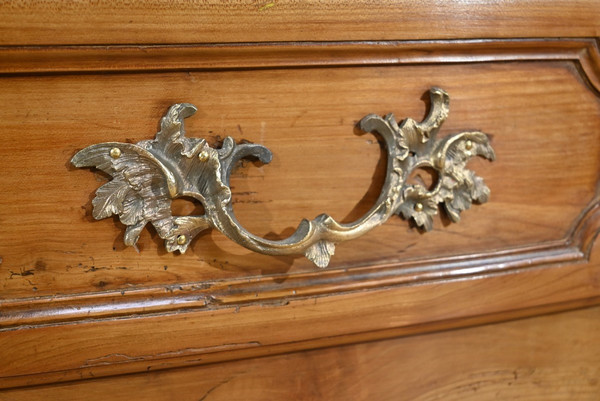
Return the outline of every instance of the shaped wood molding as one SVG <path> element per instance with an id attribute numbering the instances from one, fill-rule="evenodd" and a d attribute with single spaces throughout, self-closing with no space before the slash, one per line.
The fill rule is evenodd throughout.
<path id="1" fill-rule="evenodd" d="M 430 93 L 432 107 L 427 117 L 419 123 L 409 117 L 399 125 L 391 113 L 383 118 L 373 114 L 365 116 L 358 124 L 363 131 L 377 133 L 383 138 L 387 152 L 387 172 L 382 190 L 375 204 L 364 216 L 349 224 L 340 223 L 323 213 L 311 221 L 304 219 L 290 237 L 277 241 L 258 237 L 242 227 L 234 215 L 229 178 L 234 165 L 242 158 L 255 157 L 265 164 L 271 161 L 271 152 L 262 145 L 236 143 L 232 137 L 227 137 L 220 149 L 211 148 L 204 139 L 185 137 L 184 119 L 194 114 L 197 107 L 186 103 L 172 105 L 161 121 L 161 129 L 154 139 L 133 144 L 112 142 L 93 145 L 78 152 L 70 161 L 77 167 L 96 167 L 114 178 L 99 188 L 93 201 L 93 215 L 96 220 L 118 215 L 121 222 L 127 226 L 124 237 L 124 244 L 135 247 L 141 232 L 148 222 L 154 226 L 169 252 L 177 251 L 184 253 L 195 236 L 206 229 L 215 228 L 237 243 L 255 252 L 271 255 L 290 255 L 303 254 L 321 269 L 328 265 L 337 243 L 359 237 L 386 222 L 394 213 L 410 220 L 426 231 L 432 230 L 433 218 L 441 203 L 452 222 L 459 222 L 461 212 L 469 208 L 473 202 L 487 202 L 490 191 L 481 178 L 466 168 L 467 160 L 476 155 L 492 161 L 496 157 L 487 136 L 480 131 L 464 132 L 437 139 L 437 134 L 449 111 L 449 96 L 443 89 L 431 88 Z M 203 204 L 205 215 L 176 217 L 171 214 L 171 200 L 184 196 L 194 198 Z M 433 168 L 437 178 L 431 190 L 420 184 L 410 184 L 407 179 L 418 168 Z"/>

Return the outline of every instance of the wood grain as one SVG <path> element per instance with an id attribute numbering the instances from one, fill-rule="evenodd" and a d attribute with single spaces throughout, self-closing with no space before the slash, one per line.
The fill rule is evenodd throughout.
<path id="1" fill-rule="evenodd" d="M 0 388 L 5 388 L 196 365 L 278 353 L 285 353 L 319 347 L 413 334 L 532 315 L 544 312 L 600 303 L 600 271 L 597 258 L 592 258 L 591 263 L 549 268 L 529 269 L 496 275 L 486 274 L 476 277 L 354 292 L 340 295 L 291 300 L 284 303 L 260 303 L 237 308 L 218 308 L 203 311 L 183 310 L 179 313 L 159 314 L 140 318 L 100 319 L 67 324 L 22 327 L 0 333 L 3 346 L 2 357 L 7 362 L 0 367 Z"/>
<path id="2" fill-rule="evenodd" d="M 0 392 L 0 400 L 29 401 L 55 399 L 84 400 L 119 400 L 142 399 L 150 401 L 167 400 L 259 400 L 270 399 L 309 400 L 478 400 L 511 400 L 516 399 L 569 401 L 597 400 L 600 393 L 598 378 L 600 374 L 600 346 L 592 334 L 600 331 L 600 308 L 596 308 L 505 323 L 405 338 L 191 368 L 155 372 Z"/>
<path id="3" fill-rule="evenodd" d="M 207 43 L 285 41 L 388 40 L 427 39 L 557 37 L 600 37 L 600 5 L 594 0 L 561 0 L 549 2 L 541 0 L 500 1 L 476 0 L 455 0 L 442 2 L 431 0 L 415 2 L 410 0 L 378 1 L 363 0 L 355 1 L 244 0 L 225 5 L 218 0 L 190 1 L 179 0 L 166 3 L 159 0 L 136 2 L 117 0 L 98 2 L 91 0 L 64 2 L 22 0 L 1 3 L 0 11 L 0 45 L 107 44 Z"/>
<path id="4" fill-rule="evenodd" d="M 119 397 L 172 398 L 170 392 L 182 388 L 180 397 L 250 399 L 271 394 L 276 399 L 294 393 L 298 399 L 398 398 L 399 389 L 410 399 L 485 399 L 529 394 L 539 398 L 592 399 L 597 392 L 597 347 L 588 352 L 599 309 L 534 320 L 300 354 L 290 352 L 432 332 L 598 304 L 600 300 L 600 255 L 593 244 L 599 228 L 600 112 L 597 2 L 451 2 L 243 2 L 227 7 L 211 2 L 186 3 L 184 7 L 157 2 L 54 3 L 41 1 L 0 4 L 0 55 L 0 118 L 2 125 L 0 192 L 0 389 L 0 399 L 105 397 L 120 387 Z M 187 255 L 167 254 L 155 232 L 143 231 L 139 254 L 122 246 L 123 227 L 115 218 L 96 222 L 91 216 L 92 193 L 107 177 L 68 165 L 77 149 L 102 141 L 136 142 L 154 137 L 161 116 L 172 102 L 192 102 L 200 109 L 188 122 L 188 135 L 207 138 L 213 145 L 228 135 L 268 146 L 276 156 L 269 166 L 242 162 L 231 180 L 236 215 L 252 232 L 272 238 L 286 237 L 302 218 L 325 212 L 344 222 L 358 218 L 374 203 L 383 179 L 383 156 L 376 137 L 355 131 L 355 123 L 368 112 L 421 119 L 427 111 L 425 92 L 436 85 L 451 93 L 451 113 L 441 135 L 474 128 L 490 134 L 499 159 L 492 164 L 476 159 L 470 165 L 492 188 L 491 202 L 468 210 L 458 225 L 438 217 L 433 233 L 421 234 L 398 217 L 360 240 L 339 246 L 329 270 L 317 271 L 301 258 L 276 258 L 250 253 L 215 232 L 198 238 Z M 491 40 L 495 38 L 560 37 L 585 39 Z M 198 206 L 178 202 L 173 211 L 184 214 Z M 21 387 L 60 383 L 28 390 Z M 396 386 L 402 376 L 410 386 Z"/>
<path id="5" fill-rule="evenodd" d="M 149 45 L 71 46 L 0 47 L 0 73 L 4 75 L 13 74 L 30 74 L 98 72 L 182 71 L 303 67 L 389 65 L 440 63 L 462 63 L 516 61 L 572 60 L 582 67 L 586 76 L 596 88 L 600 87 L 598 83 L 598 41 L 592 38 L 563 39 L 480 40 L 391 41 L 365 42 L 297 42 L 292 45 L 279 42 L 244 44 Z"/>
<path id="6" fill-rule="evenodd" d="M 160 240 L 150 231 L 144 231 L 140 242 L 141 254 L 123 247 L 121 223 L 109 219 L 96 222 L 90 216 L 91 196 L 104 177 L 70 167 L 67 160 L 78 150 L 93 143 L 118 140 L 135 142 L 153 137 L 160 116 L 172 102 L 194 102 L 201 111 L 188 122 L 188 134 L 212 140 L 228 135 L 266 145 L 274 151 L 275 159 L 269 166 L 242 165 L 232 179 L 236 213 L 243 224 L 256 234 L 282 238 L 303 218 L 326 212 L 343 221 L 351 221 L 367 211 L 380 191 L 383 169 L 380 147 L 373 136 L 354 136 L 355 121 L 370 112 L 420 118 L 427 107 L 419 100 L 431 85 L 444 87 L 452 96 L 451 114 L 441 134 L 474 128 L 490 134 L 499 159 L 493 165 L 476 159 L 471 166 L 492 188 L 492 202 L 471 208 L 458 225 L 437 219 L 434 232 L 420 234 L 399 217 L 360 240 L 338 246 L 332 269 L 379 264 L 391 265 L 407 259 L 466 257 L 534 246 L 547 246 L 566 241 L 588 205 L 595 203 L 600 121 L 597 98 L 572 60 L 487 63 L 320 68 L 236 70 L 131 74 L 4 76 L 2 96 L 5 146 L 0 153 L 6 162 L 0 184 L 4 191 L 0 212 L 6 239 L 0 246 L 3 299 L 90 293 L 135 291 L 150 286 L 168 290 L 182 284 L 274 274 L 281 276 L 314 271 L 304 259 L 269 257 L 250 253 L 215 232 L 198 238 L 187 255 L 164 254 Z M 556 170 L 555 161 L 561 159 L 567 167 Z"/>

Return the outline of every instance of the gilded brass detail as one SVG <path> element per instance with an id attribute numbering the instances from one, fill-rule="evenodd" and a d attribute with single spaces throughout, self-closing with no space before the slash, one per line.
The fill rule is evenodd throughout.
<path id="1" fill-rule="evenodd" d="M 440 203 L 452 221 L 459 222 L 461 212 L 469 208 L 474 201 L 481 203 L 488 201 L 490 191 L 481 178 L 465 167 L 468 159 L 476 155 L 493 161 L 495 157 L 487 136 L 479 131 L 464 132 L 437 139 L 437 134 L 449 111 L 449 96 L 441 88 L 431 88 L 431 111 L 421 123 L 409 118 L 398 124 L 392 114 L 382 117 L 372 114 L 364 117 L 358 125 L 363 131 L 377 133 L 383 138 L 387 152 L 387 174 L 381 193 L 373 207 L 354 223 L 342 224 L 324 213 L 311 221 L 302 220 L 295 233 L 283 240 L 274 241 L 255 236 L 242 227 L 234 216 L 229 179 L 232 169 L 238 160 L 252 156 L 267 164 L 272 159 L 271 152 L 261 144 L 238 144 L 230 137 L 226 137 L 221 148 L 210 148 L 204 139 L 185 137 L 184 119 L 195 113 L 196 107 L 190 104 L 174 104 L 161 121 L 161 128 L 154 139 L 131 144 L 127 143 L 103 143 L 90 146 L 77 153 L 70 161 L 77 167 L 95 167 L 111 175 L 113 179 L 99 188 L 93 201 L 93 216 L 99 220 L 116 214 L 125 226 L 124 244 L 134 246 L 147 222 L 154 226 L 169 252 L 185 252 L 193 238 L 206 229 L 215 228 L 240 245 L 257 252 L 272 255 L 292 255 L 303 254 L 319 267 L 327 267 L 337 243 L 359 237 L 397 214 L 412 221 L 427 232 L 432 229 L 434 216 Z M 204 206 L 205 214 L 198 216 L 171 216 L 171 200 L 182 196 L 196 198 Z M 407 180 L 415 169 L 424 168 L 435 169 L 438 178 L 431 191 L 420 184 L 408 184 Z"/>

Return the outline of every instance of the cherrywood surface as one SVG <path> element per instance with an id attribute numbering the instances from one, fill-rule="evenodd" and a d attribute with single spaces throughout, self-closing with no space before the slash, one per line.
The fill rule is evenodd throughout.
<path id="1" fill-rule="evenodd" d="M 0 22 L 0 45 L 49 45 L 134 43 L 139 44 L 170 43 L 207 43 L 285 41 L 386 40 L 479 38 L 576 37 L 600 37 L 600 6 L 596 0 L 521 0 L 517 1 L 481 0 L 414 1 L 410 0 L 379 1 L 365 0 L 346 1 L 342 0 L 246 0 L 226 3 L 218 0 L 176 1 L 147 0 L 142 2 L 119 0 L 102 1 L 84 0 L 66 2 L 20 0 L 0 3 L 0 15 L 4 16 Z"/>
<path id="2" fill-rule="evenodd" d="M 6 75 L 10 74 L 100 72 L 184 71 L 289 67 L 392 65 L 438 63 L 464 63 L 500 61 L 522 61 L 571 60 L 584 70 L 585 75 L 596 88 L 600 87 L 598 80 L 598 40 L 593 38 L 560 39 L 546 38 L 542 40 L 528 38 L 519 40 L 509 39 L 431 40 L 426 41 L 298 42 L 292 44 L 280 42 L 229 44 L 151 45 L 116 45 L 94 46 L 90 45 L 66 46 L 24 46 L 0 47 L 0 73 Z"/>
<path id="3" fill-rule="evenodd" d="M 233 48 L 224 46 L 217 67 L 200 66 L 185 58 L 175 72 L 160 52 L 142 60 L 139 71 L 109 74 L 85 70 L 90 64 L 58 65 L 53 72 L 40 70 L 40 62 L 27 64 L 27 50 L 0 49 L 13 57 L 4 63 L 1 117 L 4 123 L 3 173 L 0 177 L 3 241 L 0 250 L 3 364 L 0 373 L 0 386 L 5 388 L 194 365 L 437 330 L 598 303 L 598 268 L 590 248 L 598 227 L 597 181 L 600 122 L 597 94 L 598 71 L 596 42 L 587 40 L 482 44 L 451 41 L 420 45 L 340 45 L 329 64 L 326 44 L 309 47 L 266 69 L 247 64 L 253 52 L 232 53 Z M 426 90 L 437 85 L 451 93 L 451 112 L 441 135 L 475 128 L 490 134 L 499 160 L 492 164 L 476 159 L 470 165 L 492 188 L 492 201 L 467 211 L 458 225 L 438 217 L 433 233 L 422 234 L 398 217 L 361 239 L 339 246 L 330 268 L 320 272 L 302 258 L 276 258 L 250 253 L 215 232 L 198 238 L 187 255 L 167 254 L 153 231 L 143 232 L 139 253 L 122 245 L 122 226 L 115 220 L 94 221 L 90 214 L 93 192 L 107 177 L 69 166 L 69 158 L 78 150 L 92 143 L 118 140 L 130 142 L 153 138 L 160 116 L 172 102 L 195 102 L 200 112 L 188 121 L 188 135 L 208 138 L 214 144 L 227 135 L 264 144 L 276 155 L 270 166 L 243 163 L 231 178 L 235 210 L 241 222 L 255 233 L 275 238 L 284 236 L 303 218 L 326 212 L 343 221 L 355 220 L 373 204 L 383 179 L 383 158 L 376 137 L 355 131 L 356 121 L 370 112 L 420 119 L 427 111 Z M 136 50 L 86 47 L 30 53 L 49 61 L 57 54 L 84 61 L 91 50 L 125 66 Z M 285 45 L 261 48 L 272 61 L 285 51 Z M 195 207 L 182 201 L 173 206 L 176 213 L 190 213 Z M 382 57 L 388 59 L 392 48 L 396 62 L 380 64 Z M 419 51 L 430 56 L 416 60 Z M 182 54 L 178 48 L 166 54 Z"/>
<path id="4" fill-rule="evenodd" d="M 209 363 L 254 356 L 291 352 L 316 347 L 413 334 L 531 315 L 548 311 L 598 304 L 600 295 L 600 271 L 597 258 L 592 258 L 590 263 L 518 270 L 508 273 L 461 277 L 455 279 L 386 288 L 385 281 L 380 282 L 377 290 L 350 292 L 346 294 L 312 297 L 281 302 L 262 302 L 231 308 L 214 306 L 207 310 L 185 310 L 136 318 L 111 318 L 32 327 L 24 326 L 1 332 L 3 364 L 0 368 L 0 388 L 64 381 Z M 103 303 L 98 306 L 111 309 L 111 303 Z M 140 302 L 139 308 L 152 301 Z"/>
<path id="5" fill-rule="evenodd" d="M 295 399 L 598 399 L 598 348 L 594 342 L 599 308 L 475 328 L 467 327 L 600 304 L 600 254 L 594 242 L 599 229 L 600 71 L 598 2 L 592 1 L 423 1 L 313 1 L 171 2 L 81 2 L 17 1 L 0 3 L 0 118 L 3 143 L 0 153 L 0 399 Z M 438 215 L 431 233 L 422 233 L 397 217 L 358 240 L 338 245 L 329 268 L 317 271 L 305 258 L 260 256 L 236 245 L 215 231 L 197 238 L 186 255 L 168 254 L 152 229 L 142 232 L 139 254 L 122 244 L 123 228 L 117 219 L 93 220 L 90 201 L 107 177 L 93 170 L 73 168 L 68 161 L 79 149 L 103 141 L 135 142 L 153 138 L 161 116 L 172 103 L 191 102 L 200 110 L 186 121 L 187 136 L 203 137 L 216 146 L 226 135 L 268 146 L 275 155 L 270 165 L 241 162 L 231 179 L 236 216 L 251 232 L 274 239 L 289 236 L 300 220 L 325 212 L 346 223 L 359 218 L 375 201 L 383 181 L 385 158 L 376 136 L 359 132 L 355 123 L 365 115 L 394 113 L 397 119 L 422 119 L 428 108 L 427 90 L 436 85 L 451 94 L 450 114 L 440 135 L 475 129 L 488 133 L 498 158 L 493 164 L 477 158 L 468 165 L 491 187 L 491 201 L 466 211 L 457 225 Z M 173 205 L 175 215 L 202 210 L 199 206 L 181 199 Z"/>
<path id="6" fill-rule="evenodd" d="M 439 86 L 451 93 L 451 113 L 441 135 L 474 128 L 490 134 L 499 159 L 492 164 L 477 158 L 470 165 L 492 188 L 492 201 L 467 211 L 458 225 L 438 217 L 434 232 L 423 234 L 398 217 L 359 240 L 338 245 L 331 269 L 395 263 L 405 260 L 500 252 L 565 240 L 595 198 L 598 163 L 600 118 L 596 94 L 584 83 L 587 79 L 572 61 L 532 61 L 412 66 L 387 66 L 147 73 L 143 74 L 4 76 L 1 116 L 7 145 L 0 152 L 6 162 L 0 182 L 4 190 L 0 211 L 6 238 L 0 247 L 3 299 L 108 291 L 120 291 L 256 275 L 312 272 L 314 268 L 305 258 L 273 257 L 255 254 L 236 245 L 215 231 L 196 240 L 187 255 L 166 254 L 161 241 L 151 230 L 144 230 L 139 243 L 140 253 L 122 245 L 123 226 L 113 218 L 95 222 L 91 216 L 91 197 L 106 177 L 69 166 L 69 158 L 78 150 L 93 143 L 113 141 L 135 142 L 153 137 L 159 119 L 171 103 L 186 101 L 196 104 L 200 111 L 188 121 L 188 135 L 207 138 L 213 143 L 226 136 L 263 144 L 274 151 L 274 162 L 264 167 L 245 162 L 232 176 L 235 214 L 251 232 L 273 238 L 286 237 L 301 220 L 324 212 L 349 223 L 366 212 L 380 192 L 385 162 L 376 138 L 370 134 L 356 135 L 355 122 L 370 112 L 422 119 L 427 107 L 421 99 L 431 86 Z M 180 204 L 173 211 L 184 214 L 193 211 L 192 205 Z"/>
<path id="7" fill-rule="evenodd" d="M 139 399 L 148 400 L 210 401 L 223 400 L 353 400 L 525 400 L 570 401 L 597 400 L 600 395 L 600 345 L 593 333 L 600 331 L 600 307 L 485 326 L 396 339 L 197 367 L 154 372 L 6 391 L 0 393 L 0 400 L 123 400 Z"/>

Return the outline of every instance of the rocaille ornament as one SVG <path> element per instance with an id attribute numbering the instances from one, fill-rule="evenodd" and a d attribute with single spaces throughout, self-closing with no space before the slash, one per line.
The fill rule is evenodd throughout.
<path id="1" fill-rule="evenodd" d="M 229 178 L 233 167 L 241 158 L 255 157 L 265 164 L 271 161 L 271 152 L 262 145 L 245 143 L 237 145 L 232 137 L 226 137 L 221 148 L 211 148 L 204 139 L 185 137 L 184 119 L 195 113 L 197 107 L 186 103 L 172 105 L 161 121 L 161 128 L 154 140 L 145 140 L 135 144 L 112 142 L 92 145 L 78 152 L 70 161 L 77 167 L 95 167 L 110 175 L 113 179 L 99 188 L 92 202 L 94 219 L 103 219 L 115 214 L 126 227 L 124 241 L 127 246 L 135 246 L 141 232 L 148 222 L 153 225 L 168 251 L 185 252 L 194 238 L 202 231 L 215 228 L 237 243 L 253 251 L 270 255 L 304 255 L 319 267 L 327 267 L 337 243 L 359 237 L 396 214 L 413 221 L 420 228 L 427 231 L 432 230 L 433 218 L 441 204 L 449 218 L 456 223 L 460 220 L 460 213 L 469 208 L 473 202 L 483 203 L 488 200 L 490 191 L 481 178 L 466 168 L 467 160 L 476 155 L 492 161 L 495 157 L 486 134 L 476 131 L 462 132 L 438 139 L 437 134 L 449 111 L 449 96 L 441 88 L 431 88 L 431 109 L 425 120 L 419 123 L 409 118 L 398 124 L 392 114 L 380 117 L 371 113 L 360 120 L 359 126 L 363 131 L 376 133 L 383 138 L 387 153 L 387 168 L 385 181 L 380 195 L 371 210 L 354 222 L 343 225 L 324 213 L 311 221 L 303 219 L 296 231 L 287 239 L 275 241 L 255 236 L 242 227 L 234 216 Z M 196 199 L 204 206 L 205 214 L 193 216 L 172 216 L 171 200 L 184 196 Z M 438 175 L 432 189 L 406 181 L 419 168 L 433 169 Z"/>

